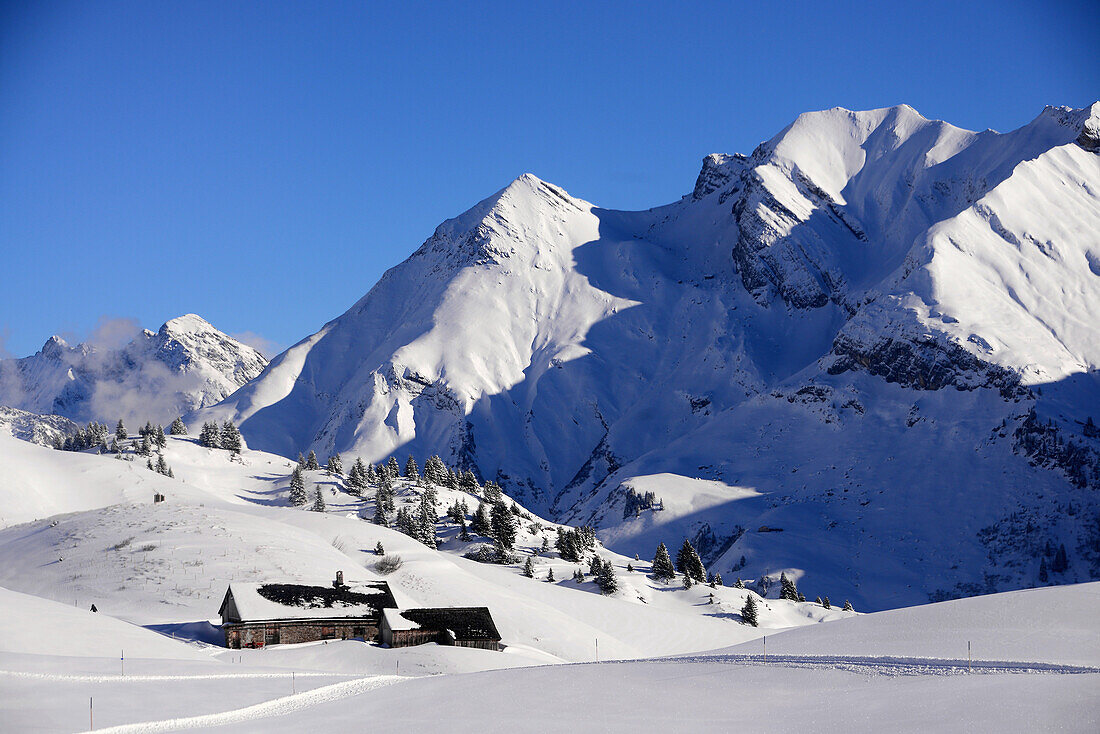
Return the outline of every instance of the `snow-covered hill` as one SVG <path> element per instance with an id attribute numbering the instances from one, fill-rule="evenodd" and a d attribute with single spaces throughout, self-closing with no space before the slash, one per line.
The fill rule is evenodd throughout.
<path id="1" fill-rule="evenodd" d="M 87 343 L 71 346 L 58 336 L 51 337 L 39 352 L 26 358 L 0 360 L 0 405 L 40 414 L 56 414 L 76 421 L 153 420 L 167 423 L 180 414 L 215 403 L 261 373 L 268 361 L 254 349 L 217 330 L 198 315 L 190 314 L 167 321 L 156 333 L 145 329 L 121 348 L 103 348 Z"/>
<path id="2" fill-rule="evenodd" d="M 1100 239 L 1100 106 L 1099 102 L 1085 109 L 1049 108 L 1017 131 L 974 133 L 924 118 L 907 106 L 859 112 L 837 109 L 805 114 L 749 156 L 709 155 L 691 195 L 667 206 L 635 213 L 602 209 L 528 174 L 439 228 L 407 261 L 392 269 L 352 308 L 279 356 L 259 378 L 197 417 L 239 422 L 250 446 L 288 456 L 310 448 L 356 454 L 367 460 L 432 454 L 498 482 L 531 510 L 572 524 L 592 523 L 618 552 L 651 554 L 655 542 L 694 538 L 714 570 L 757 577 L 785 570 L 814 587 L 840 589 L 863 607 L 878 608 L 979 592 L 1100 576 L 1097 487 L 1100 483 L 1100 434 L 1088 420 L 1100 418 Z M 1062 544 L 1071 562 L 1055 576 L 1046 569 Z"/>

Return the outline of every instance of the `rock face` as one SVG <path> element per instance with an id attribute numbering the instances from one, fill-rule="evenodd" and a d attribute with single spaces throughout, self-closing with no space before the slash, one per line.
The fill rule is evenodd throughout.
<path id="1" fill-rule="evenodd" d="M 36 413 L 55 414 L 77 421 L 152 420 L 166 423 L 176 416 L 217 402 L 262 372 L 267 362 L 260 353 L 219 331 L 197 315 L 191 314 L 167 321 L 157 332 L 145 330 L 120 349 L 100 349 L 84 343 L 71 348 L 61 337 L 51 337 L 37 354 L 25 358 L 0 361 L 0 404 Z"/>
<path id="2" fill-rule="evenodd" d="M 18 439 L 45 446 L 53 446 L 57 438 L 63 440 L 67 436 L 73 434 L 79 426 L 74 422 L 61 416 L 51 415 L 41 415 L 0 405 L 0 430 L 5 430 Z"/>
<path id="3" fill-rule="evenodd" d="M 349 452 L 369 460 L 434 454 L 499 482 L 528 506 L 574 524 L 592 523 L 615 550 L 649 555 L 659 540 L 673 546 L 686 536 L 704 544 L 712 569 L 753 578 L 785 570 L 867 609 L 926 600 L 930 596 L 1035 584 L 1038 555 L 1054 539 L 1083 548 L 1063 581 L 1100 573 L 1096 497 L 1088 455 L 1098 438 L 1084 433 L 1089 407 L 1099 405 L 1100 313 L 1100 160 L 1089 144 L 1100 119 L 1100 103 L 1084 109 L 1049 108 L 1019 131 L 974 133 L 923 117 L 907 106 L 860 112 L 837 109 L 805 114 L 748 156 L 708 155 L 691 194 L 670 205 L 640 212 L 603 210 L 529 174 L 441 226 L 407 261 L 392 269 L 352 308 L 273 360 L 264 374 L 199 418 L 238 421 L 251 446 L 293 456 L 304 450 Z M 1060 426 L 1056 436 L 1035 428 L 1046 419 Z M 1080 445 L 1083 453 L 1056 449 L 1059 441 Z M 1022 516 L 1026 533 L 1010 534 Z"/>

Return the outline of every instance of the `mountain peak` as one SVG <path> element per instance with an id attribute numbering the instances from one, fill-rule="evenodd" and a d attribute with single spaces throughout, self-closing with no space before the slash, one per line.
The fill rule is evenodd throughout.
<path id="1" fill-rule="evenodd" d="M 163 334 L 184 334 L 207 333 L 221 333 L 203 318 L 194 313 L 190 313 L 169 320 L 162 325 L 159 331 Z"/>

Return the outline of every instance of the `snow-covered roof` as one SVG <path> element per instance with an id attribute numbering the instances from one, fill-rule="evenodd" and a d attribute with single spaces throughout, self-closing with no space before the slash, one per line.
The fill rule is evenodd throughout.
<path id="1" fill-rule="evenodd" d="M 369 582 L 352 584 L 338 589 L 332 586 L 315 585 L 232 582 L 219 612 L 231 622 L 240 622 L 286 619 L 335 618 L 377 616 L 383 609 L 397 607 L 387 582 Z"/>
<path id="2" fill-rule="evenodd" d="M 383 610 L 383 617 L 387 626 L 392 630 L 398 631 L 407 630 L 419 629 L 421 625 L 404 617 L 399 609 L 393 608 Z"/>

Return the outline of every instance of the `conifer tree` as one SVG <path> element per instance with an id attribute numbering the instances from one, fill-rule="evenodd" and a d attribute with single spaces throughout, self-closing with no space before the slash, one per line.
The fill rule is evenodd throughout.
<path id="1" fill-rule="evenodd" d="M 375 554 L 381 556 L 385 554 L 385 550 L 381 541 L 378 541 L 376 545 L 374 550 Z"/>
<path id="2" fill-rule="evenodd" d="M 1045 558 L 1041 557 L 1040 562 L 1038 577 L 1040 582 L 1044 583 L 1048 582 L 1049 578 L 1048 571 Z"/>
<path id="3" fill-rule="evenodd" d="M 676 570 L 691 577 L 694 581 L 705 582 L 706 578 L 706 571 L 701 559 L 689 540 L 685 539 L 683 544 L 678 552 L 676 562 Z"/>
<path id="4" fill-rule="evenodd" d="M 372 519 L 373 523 L 381 526 L 388 527 L 391 520 L 389 509 L 385 499 L 383 489 L 378 489 L 375 495 L 375 510 Z"/>
<path id="5" fill-rule="evenodd" d="M 416 480 L 420 479 L 420 476 L 417 464 L 413 456 L 410 455 L 407 460 L 404 471 L 404 477 L 411 480 Z"/>
<path id="6" fill-rule="evenodd" d="M 165 448 L 167 445 L 167 438 L 161 425 L 157 425 L 155 430 L 154 441 L 159 448 Z"/>
<path id="7" fill-rule="evenodd" d="M 627 569 L 626 569 L 628 573 L 633 573 L 635 570 L 632 564 L 633 563 L 628 563 Z"/>
<path id="8" fill-rule="evenodd" d="M 472 518 L 471 529 L 476 533 L 483 536 L 491 536 L 491 519 L 488 507 L 485 503 L 479 503 L 478 507 Z"/>
<path id="9" fill-rule="evenodd" d="M 390 456 L 386 466 L 387 472 L 391 479 L 395 479 L 400 476 L 398 463 L 395 457 Z"/>
<path id="10" fill-rule="evenodd" d="M 363 475 L 368 483 L 372 484 L 377 482 L 379 478 L 374 466 L 372 463 L 368 463 L 364 471 Z"/>
<path id="11" fill-rule="evenodd" d="M 243 447 L 243 443 L 241 435 L 237 427 L 231 421 L 227 420 L 222 425 L 219 437 L 220 443 L 220 447 L 234 453 L 239 453 Z"/>
<path id="12" fill-rule="evenodd" d="M 652 566 L 654 578 L 659 581 L 666 583 L 675 577 L 676 573 L 667 549 L 663 542 L 659 544 L 656 551 Z"/>
<path id="13" fill-rule="evenodd" d="M 798 601 L 799 595 L 794 581 L 787 577 L 783 571 L 780 578 L 781 586 L 781 591 L 780 598 L 791 601 Z"/>
<path id="14" fill-rule="evenodd" d="M 475 475 L 470 471 L 468 470 L 463 473 L 461 478 L 459 481 L 459 489 L 472 494 L 477 494 L 480 488 Z"/>
<path id="15" fill-rule="evenodd" d="M 749 593 L 741 611 L 741 616 L 744 623 L 754 627 L 758 627 L 758 609 L 753 594 Z"/>
<path id="16" fill-rule="evenodd" d="M 301 506 L 307 503 L 307 496 L 301 469 L 296 467 L 292 472 L 290 484 L 289 499 L 292 506 Z"/>
<path id="17" fill-rule="evenodd" d="M 170 427 L 170 434 L 176 436 L 187 435 L 187 430 L 186 426 L 182 420 L 182 417 L 177 417 L 172 423 Z"/>
<path id="18" fill-rule="evenodd" d="M 490 516 L 491 535 L 504 550 L 512 550 L 516 539 L 517 529 L 515 518 L 505 503 L 501 501 L 493 505 Z"/>
<path id="19" fill-rule="evenodd" d="M 300 469 L 306 469 L 306 461 L 301 451 L 299 453 L 297 460 L 297 464 Z"/>
<path id="20" fill-rule="evenodd" d="M 205 447 L 215 449 L 220 448 L 221 435 L 217 424 L 213 422 L 205 422 L 199 435 L 199 444 Z"/>
<path id="21" fill-rule="evenodd" d="M 615 593 L 619 587 L 619 583 L 613 567 L 610 561 L 603 561 L 600 565 L 599 569 L 596 575 L 596 582 L 602 594 L 607 595 Z"/>
<path id="22" fill-rule="evenodd" d="M 1050 570 L 1056 573 L 1064 573 L 1068 568 L 1068 557 L 1064 543 L 1060 544 L 1050 568 Z"/>
<path id="23" fill-rule="evenodd" d="M 532 557 L 528 556 L 524 565 L 523 570 L 523 575 L 528 578 L 534 578 L 534 570 Z"/>
<path id="24" fill-rule="evenodd" d="M 738 578 L 735 584 L 734 588 L 740 589 L 744 589 L 745 587 L 743 582 L 741 578 Z"/>
<path id="25" fill-rule="evenodd" d="M 843 606 L 843 611 L 855 612 L 855 611 L 853 606 L 849 600 L 846 600 Z"/>
<path id="26" fill-rule="evenodd" d="M 315 452 L 312 449 L 307 456 L 305 469 L 309 470 L 319 470 L 320 468 Z"/>
<path id="27" fill-rule="evenodd" d="M 329 457 L 326 463 L 326 467 L 327 471 L 334 475 L 343 476 L 343 470 L 342 461 L 339 453 L 335 453 Z"/>
<path id="28" fill-rule="evenodd" d="M 684 572 L 682 580 L 682 587 L 685 589 L 689 589 L 692 587 L 693 583 L 691 575 Z"/>
<path id="29" fill-rule="evenodd" d="M 828 596 L 824 596 L 822 603 L 823 608 L 828 609 L 832 608 L 831 607 L 830 602 Z"/>
<path id="30" fill-rule="evenodd" d="M 128 435 L 125 427 L 121 418 L 120 418 L 116 426 L 115 435 L 116 439 L 120 441 L 127 439 Z"/>
<path id="31" fill-rule="evenodd" d="M 465 518 L 463 518 L 460 523 L 460 532 L 458 537 L 460 541 L 465 542 L 470 542 L 471 539 Z"/>
<path id="32" fill-rule="evenodd" d="M 554 574 L 552 566 L 548 572 L 546 580 L 551 583 L 557 582 L 556 581 Z"/>
<path id="33" fill-rule="evenodd" d="M 167 476 L 169 469 L 163 455 L 159 455 L 158 460 L 156 467 L 156 471 L 160 474 Z"/>
<path id="34" fill-rule="evenodd" d="M 819 605 L 824 606 L 823 599 L 819 596 L 815 598 L 815 603 Z"/>
<path id="35" fill-rule="evenodd" d="M 590 564 L 589 575 L 597 576 L 602 568 L 602 561 L 598 555 L 593 554 Z"/>
<path id="36" fill-rule="evenodd" d="M 417 539 L 424 544 L 431 548 L 437 548 L 437 543 L 435 533 L 437 519 L 434 503 L 430 497 L 425 493 L 421 498 L 418 509 L 417 526 L 418 534 Z"/>
<path id="37" fill-rule="evenodd" d="M 147 468 L 152 471 L 156 471 L 152 461 L 150 457 L 148 460 L 147 458 Z"/>
<path id="38" fill-rule="evenodd" d="M 311 510 L 315 512 L 326 512 L 326 505 L 320 488 L 317 488 L 315 492 L 315 499 L 313 504 Z"/>
<path id="39" fill-rule="evenodd" d="M 448 467 L 447 470 L 445 486 L 451 489 L 457 490 L 460 486 L 459 480 L 457 475 L 452 469 Z"/>
<path id="40" fill-rule="evenodd" d="M 138 450 L 137 453 L 142 456 L 150 456 L 152 449 L 150 439 L 148 433 L 142 437 L 142 441 Z"/>
<path id="41" fill-rule="evenodd" d="M 720 572 L 715 572 L 714 579 L 714 586 L 720 587 L 724 584 Z"/>

